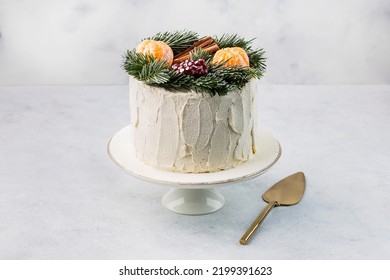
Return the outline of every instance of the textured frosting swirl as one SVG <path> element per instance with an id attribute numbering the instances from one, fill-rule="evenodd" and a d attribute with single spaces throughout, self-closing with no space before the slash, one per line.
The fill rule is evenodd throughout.
<path id="1" fill-rule="evenodd" d="M 149 165 L 162 169 L 180 172 L 191 172 L 196 173 L 217 171 L 232 168 L 244 161 L 248 160 L 255 150 L 254 136 L 254 118 L 253 114 L 254 96 L 256 81 L 252 80 L 241 90 L 233 91 L 224 96 L 217 95 L 213 96 L 205 95 L 193 92 L 170 92 L 161 88 L 148 86 L 130 77 L 130 103 L 131 125 L 134 137 L 132 141 L 135 148 L 137 158 Z"/>

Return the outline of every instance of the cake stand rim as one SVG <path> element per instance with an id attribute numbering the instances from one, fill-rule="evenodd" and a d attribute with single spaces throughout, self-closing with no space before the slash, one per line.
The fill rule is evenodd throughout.
<path id="1" fill-rule="evenodd" d="M 182 182 L 166 180 L 161 180 L 142 175 L 127 168 L 115 158 L 110 148 L 112 144 L 115 137 L 123 131 L 130 128 L 130 125 L 127 125 L 115 133 L 110 139 L 107 145 L 107 152 L 110 158 L 121 170 L 127 174 L 147 182 L 155 183 L 161 185 L 178 188 L 207 188 L 221 186 L 247 180 L 254 178 L 263 174 L 276 164 L 280 158 L 282 154 L 282 148 L 279 141 L 267 130 L 259 126 L 257 129 L 263 131 L 274 139 L 278 146 L 278 151 L 275 158 L 269 164 L 264 167 L 260 169 L 244 175 L 237 177 L 213 181 L 191 182 Z M 155 168 L 151 166 L 145 164 L 140 161 L 133 155 L 135 161 L 138 165 L 151 170 L 152 171 L 161 172 L 173 175 L 185 176 L 188 175 L 193 176 L 206 175 L 212 177 L 213 174 L 221 172 L 229 172 L 235 169 L 235 168 L 213 172 L 203 173 L 184 173 L 164 170 Z M 244 162 L 238 166 L 243 165 L 248 162 Z M 254 141 L 258 142 L 257 137 Z"/>

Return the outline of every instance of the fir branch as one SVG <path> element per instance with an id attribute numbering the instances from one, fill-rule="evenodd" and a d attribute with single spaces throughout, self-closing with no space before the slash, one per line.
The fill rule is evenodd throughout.
<path id="1" fill-rule="evenodd" d="M 266 63 L 265 65 L 266 59 L 264 56 L 265 52 L 263 49 L 259 49 L 253 50 L 250 48 L 247 52 L 249 59 L 250 63 L 250 67 L 251 67 L 258 70 L 263 74 L 265 72 L 266 68 Z"/>
<path id="2" fill-rule="evenodd" d="M 122 67 L 128 74 L 133 76 L 138 79 L 144 65 L 145 65 L 150 62 L 149 61 L 147 57 L 141 53 L 136 53 L 135 50 L 130 51 L 128 50 L 123 57 Z"/>
<path id="3" fill-rule="evenodd" d="M 156 85 L 170 91 L 194 91 L 198 93 L 214 95 L 217 94 L 221 95 L 225 95 L 231 88 L 229 84 L 220 76 L 213 73 L 204 76 L 198 77 L 182 74 L 184 73 L 176 73 L 173 71 L 169 71 L 170 79 L 166 84 Z"/>
<path id="4" fill-rule="evenodd" d="M 169 77 L 170 75 L 169 81 L 165 84 L 161 85 L 161 86 L 170 91 L 189 91 L 192 89 L 194 82 L 195 78 L 194 76 L 186 75 L 182 73 L 177 73 L 172 70 L 169 71 Z"/>
<path id="5" fill-rule="evenodd" d="M 195 79 L 194 84 L 194 90 L 199 93 L 208 93 L 213 96 L 217 94 L 221 95 L 225 95 L 227 94 L 229 90 L 229 86 L 223 78 L 213 73 L 208 74 Z"/>
<path id="6" fill-rule="evenodd" d="M 136 53 L 134 49 L 131 51 L 127 51 L 123 59 L 122 67 L 128 74 L 133 76 L 137 79 L 147 84 L 159 84 L 166 83 L 169 79 L 168 73 L 169 69 L 164 60 L 158 60 L 153 57 L 149 55 L 145 55 L 141 53 Z"/>
<path id="7" fill-rule="evenodd" d="M 215 41 L 222 50 L 222 48 L 235 47 L 240 47 L 244 49 L 245 50 L 249 49 L 251 45 L 255 38 L 248 40 L 244 38 L 239 37 L 237 34 L 233 35 L 224 34 L 220 37 L 215 36 L 214 39 Z"/>
<path id="8" fill-rule="evenodd" d="M 166 67 L 166 62 L 162 60 L 155 60 L 150 63 L 145 65 L 142 69 L 141 73 L 140 74 L 140 80 L 147 84 L 151 85 L 156 84 L 163 84 L 169 81 L 169 73 L 168 75 L 169 70 L 167 66 Z"/>
<path id="9" fill-rule="evenodd" d="M 230 90 L 238 89 L 242 89 L 251 78 L 257 78 L 258 74 L 257 71 L 248 67 L 232 66 L 234 67 L 221 67 L 214 70 L 215 75 L 221 77 L 227 84 L 231 85 Z"/>
<path id="10" fill-rule="evenodd" d="M 161 32 L 151 37 L 147 38 L 148 39 L 152 40 L 163 41 L 171 47 L 175 55 L 179 53 L 192 45 L 197 41 L 199 37 L 197 33 L 192 31 L 183 30 L 179 30 L 181 31 L 167 32 L 161 33 Z"/>

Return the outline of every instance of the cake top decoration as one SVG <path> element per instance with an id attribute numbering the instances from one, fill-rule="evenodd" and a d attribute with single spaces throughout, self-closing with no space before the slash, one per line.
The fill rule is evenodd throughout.
<path id="1" fill-rule="evenodd" d="M 179 31 L 159 33 L 143 40 L 133 50 L 127 50 L 123 57 L 122 68 L 131 76 L 147 85 L 160 87 L 170 91 L 194 91 L 200 93 L 207 93 L 211 95 L 225 95 L 230 91 L 243 88 L 250 79 L 254 78 L 258 79 L 262 77 L 266 67 L 265 63 L 264 50 L 260 48 L 256 49 L 252 47 L 253 39 L 248 40 L 237 35 L 208 36 L 200 37 L 197 33 L 192 31 L 183 30 Z"/>

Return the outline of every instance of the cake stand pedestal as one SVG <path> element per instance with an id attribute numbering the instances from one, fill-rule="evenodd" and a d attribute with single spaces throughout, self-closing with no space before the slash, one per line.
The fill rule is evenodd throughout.
<path id="1" fill-rule="evenodd" d="M 143 163 L 136 158 L 131 141 L 132 138 L 130 126 L 123 128 L 114 135 L 109 142 L 107 148 L 108 153 L 113 162 L 121 168 L 124 172 L 143 180 L 162 185 L 170 186 L 170 190 L 162 197 L 162 204 L 171 211 L 181 214 L 192 215 L 197 215 L 208 214 L 216 211 L 223 207 L 225 201 L 223 196 L 215 189 L 218 187 L 228 185 L 259 176 L 265 172 L 277 162 L 281 155 L 281 148 L 277 139 L 264 129 L 257 129 L 256 134 L 257 151 L 255 155 L 249 160 L 232 169 L 217 172 L 193 174 L 191 173 L 181 173 L 162 170 L 154 168 Z"/>
<path id="2" fill-rule="evenodd" d="M 200 189 L 188 188 L 184 189 L 180 188 L 172 188 L 162 197 L 162 203 L 165 207 L 174 212 L 182 214 L 191 215 L 199 215 L 211 213 L 216 211 L 223 207 L 225 200 L 223 196 L 219 192 L 213 188 L 205 189 Z"/>

